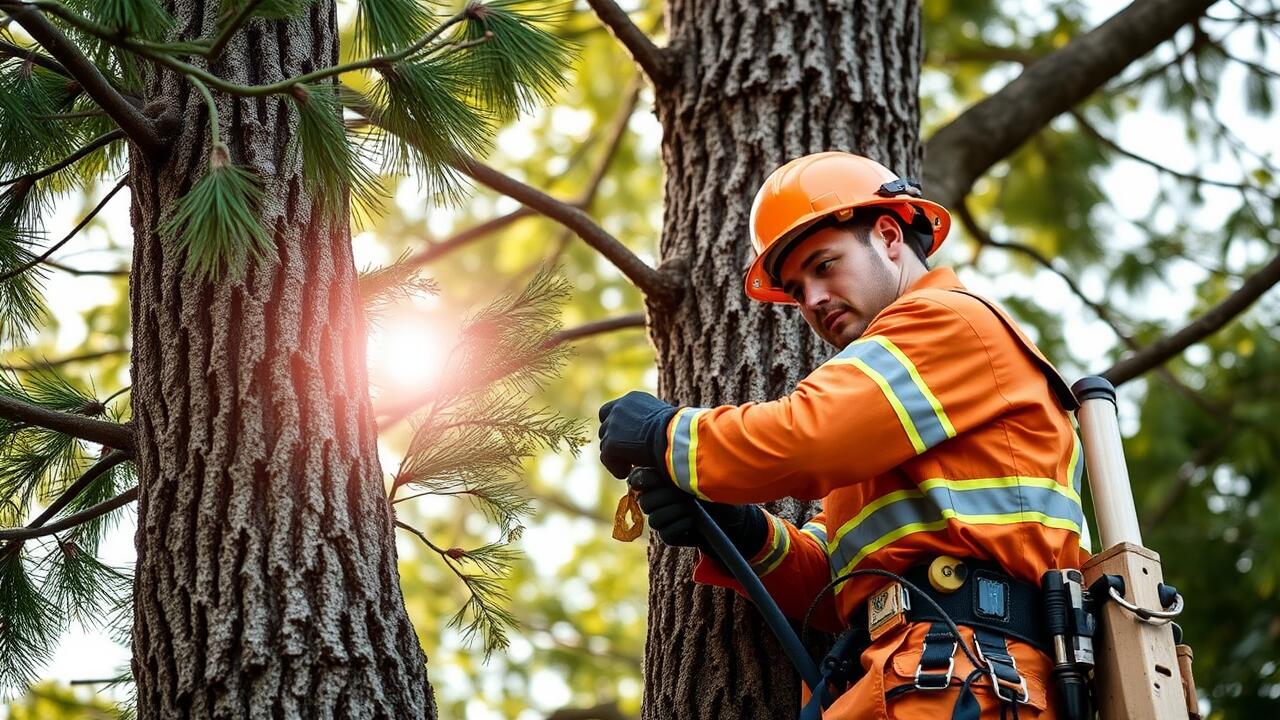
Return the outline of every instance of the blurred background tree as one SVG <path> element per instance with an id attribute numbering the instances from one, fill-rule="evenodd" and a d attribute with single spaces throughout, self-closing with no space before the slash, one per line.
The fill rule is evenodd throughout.
<path id="1" fill-rule="evenodd" d="M 1170 336 L 1244 288 L 1266 291 L 1274 281 L 1277 146 L 1274 133 L 1280 9 L 1272 2 L 1219 2 L 1046 126 L 952 197 L 960 222 L 938 262 L 956 265 L 967 284 L 1006 303 L 1069 377 L 1109 369 L 1126 354 Z M 1189 597 L 1183 624 L 1194 648 L 1202 700 L 1214 718 L 1261 716 L 1280 707 L 1280 600 L 1277 596 L 1280 445 L 1274 429 L 1278 352 L 1276 295 L 1269 292 L 1181 354 L 1122 385 L 1122 421 L 1145 537 L 1165 557 L 1167 578 Z M 519 628 L 508 651 L 490 657 L 444 623 L 467 597 L 449 571 L 411 537 L 400 537 L 401 576 L 410 615 L 431 655 L 438 699 L 445 717 L 542 719 L 564 708 L 594 708 L 598 717 L 638 716 L 646 619 L 644 549 L 610 541 L 608 529 L 619 484 L 597 468 L 590 452 L 575 462 L 562 453 L 544 454 L 523 465 L 537 515 L 518 542 L 526 552 L 506 582 Z M 386 265 L 407 251 L 442 288 L 435 301 L 411 303 L 402 322 L 448 335 L 457 315 L 524 281 L 554 259 L 574 290 L 561 318 L 570 330 L 620 329 L 576 337 L 568 372 L 533 398 L 566 416 L 592 420 L 599 403 L 635 387 L 656 388 L 653 350 L 641 328 L 643 298 L 632 283 L 564 226 L 483 185 L 458 209 L 429 203 L 417 182 L 387 178 L 389 213 L 364 219 L 352 230 L 359 265 Z M 582 46 L 568 85 L 553 106 L 503 127 L 489 161 L 498 171 L 577 206 L 652 266 L 662 223 L 662 172 L 652 90 L 594 12 L 580 3 L 558 32 Z M 919 88 L 924 139 L 1116 11 L 1114 4 L 1049 0 L 1027 3 L 927 0 L 921 4 L 924 61 Z M 17 369 L 57 363 L 69 376 L 111 390 L 122 381 L 128 318 L 119 279 L 64 275 L 54 266 L 49 282 L 68 296 L 95 287 L 93 300 L 67 304 L 27 347 L 4 356 Z M 83 250 L 64 249 L 54 261 L 78 271 L 127 267 L 130 238 L 99 220 Z M 452 506 L 422 504 L 409 521 L 464 545 L 492 538 L 488 522 L 461 517 Z M 374 380 L 395 392 L 402 367 L 376 336 L 369 359 Z M 660 2 L 622 3 L 635 25 L 664 45 Z M 390 468 L 409 442 L 403 424 L 383 433 L 384 466 Z M 63 210 L 68 228 L 102 192 Z M 945 186 L 933 181 L 926 143 L 926 195 Z"/>

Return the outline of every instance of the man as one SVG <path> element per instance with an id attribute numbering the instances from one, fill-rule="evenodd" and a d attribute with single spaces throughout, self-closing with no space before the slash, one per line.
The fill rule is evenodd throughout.
<path id="1" fill-rule="evenodd" d="M 634 467 L 658 467 L 663 481 L 636 488 L 651 525 L 669 545 L 699 546 L 688 495 L 697 497 L 743 553 L 785 613 L 799 620 L 813 605 L 812 624 L 831 633 L 851 629 L 863 676 L 826 711 L 825 718 L 933 718 L 957 708 L 956 717 L 1053 717 L 1045 698 L 1051 663 L 1040 619 L 1038 584 L 1046 569 L 1080 567 L 1082 457 L 1068 412 L 1076 407 L 1064 382 L 1003 311 L 965 290 L 951 269 L 928 269 L 926 260 L 943 242 L 951 223 L 945 209 L 920 197 L 919 187 L 866 157 L 829 151 L 796 159 L 773 172 L 756 195 L 750 224 L 757 255 L 746 276 L 746 293 L 759 301 L 796 304 L 811 328 L 840 351 L 780 400 L 708 409 L 673 407 L 643 393 L 632 393 L 601 408 L 601 460 L 616 477 L 626 477 Z M 942 605 L 959 626 L 964 645 L 982 652 L 977 670 L 945 625 L 922 598 L 904 597 L 902 586 L 863 569 L 900 574 Z M 752 504 L 788 497 L 823 500 L 823 511 L 798 529 Z M 697 582 L 738 587 L 705 553 L 693 573 Z"/>

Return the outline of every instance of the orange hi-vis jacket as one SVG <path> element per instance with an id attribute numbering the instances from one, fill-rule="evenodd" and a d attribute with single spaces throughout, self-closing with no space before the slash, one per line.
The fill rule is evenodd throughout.
<path id="1" fill-rule="evenodd" d="M 860 568 L 878 568 L 900 573 L 942 554 L 994 563 L 1019 580 L 1038 586 L 1042 573 L 1051 568 L 1078 568 L 1087 555 L 1079 545 L 1084 521 L 1080 498 L 1083 469 L 1082 450 L 1068 411 L 1059 404 L 1035 358 L 1049 365 L 1010 319 L 967 292 L 950 269 L 934 269 L 873 319 L 863 336 L 807 376 L 791 394 L 775 401 L 705 409 L 682 408 L 668 426 L 667 470 L 678 486 L 702 499 L 728 503 L 758 503 L 789 497 L 823 500 L 823 511 L 799 528 L 770 514 L 766 546 L 749 561 L 786 615 L 800 619 L 820 590 L 838 575 Z M 813 614 L 813 626 L 833 632 L 865 619 L 850 614 L 886 581 L 878 577 L 856 577 L 827 594 Z M 695 581 L 737 588 L 735 581 L 705 557 L 695 569 Z"/>

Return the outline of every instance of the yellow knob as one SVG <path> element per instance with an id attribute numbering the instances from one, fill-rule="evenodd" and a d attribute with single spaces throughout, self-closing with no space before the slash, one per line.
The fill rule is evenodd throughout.
<path id="1" fill-rule="evenodd" d="M 961 589 L 967 577 L 967 568 L 962 560 L 952 556 L 942 555 L 934 559 L 930 565 L 928 573 L 929 582 L 935 590 L 944 593 L 951 593 Z"/>

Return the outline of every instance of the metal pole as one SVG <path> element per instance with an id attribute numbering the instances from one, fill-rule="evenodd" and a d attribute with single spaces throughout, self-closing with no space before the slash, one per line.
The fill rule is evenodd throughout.
<path id="1" fill-rule="evenodd" d="M 1095 513 L 1102 550 L 1127 542 L 1136 545 L 1142 545 L 1141 535 L 1117 420 L 1116 390 L 1110 382 L 1099 376 L 1089 376 L 1078 381 L 1071 388 L 1080 404 L 1077 416 L 1081 430 Z"/>

